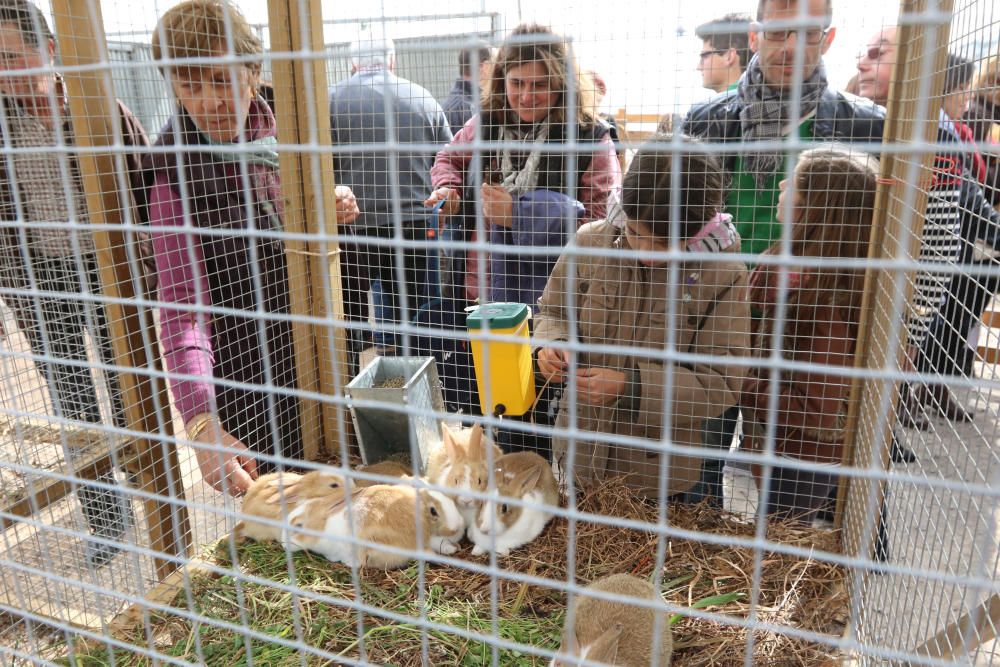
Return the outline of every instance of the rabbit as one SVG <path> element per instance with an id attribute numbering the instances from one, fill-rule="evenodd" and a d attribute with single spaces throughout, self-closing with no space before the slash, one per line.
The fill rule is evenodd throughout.
<path id="1" fill-rule="evenodd" d="M 475 545 L 471 554 L 478 555 L 486 553 L 492 546 L 491 533 L 495 526 L 496 552 L 500 555 L 507 555 L 511 549 L 525 545 L 539 536 L 553 514 L 540 509 L 509 504 L 503 499 L 512 498 L 558 507 L 559 499 L 558 486 L 550 465 L 543 457 L 532 452 L 518 452 L 501 456 L 497 461 L 495 472 L 498 498 L 485 501 L 482 505 L 476 520 L 469 529 L 469 536 Z"/>
<path id="2" fill-rule="evenodd" d="M 487 488 L 489 459 L 489 448 L 492 448 L 492 460 L 494 464 L 502 455 L 501 449 L 486 439 L 481 425 L 477 424 L 470 428 L 455 431 L 442 424 L 443 435 L 441 444 L 432 448 L 428 455 L 425 478 L 432 484 L 456 489 L 456 493 L 451 495 L 468 528 L 472 525 L 478 512 L 481 501 L 463 492 L 485 492 Z"/>
<path id="3" fill-rule="evenodd" d="M 323 470 L 316 470 L 303 474 L 285 471 L 263 475 L 252 484 L 243 501 L 241 511 L 245 515 L 277 521 L 281 519 L 283 514 L 291 511 L 304 501 L 315 498 L 332 497 L 350 487 L 350 481 L 339 474 Z M 248 537 L 257 541 L 270 540 L 285 542 L 283 535 L 285 528 L 258 522 L 248 519 L 243 519 L 234 526 L 234 536 L 238 542 Z"/>
<path id="4" fill-rule="evenodd" d="M 411 470 L 403 464 L 397 461 L 389 460 L 385 460 L 376 463 L 360 466 L 356 469 L 362 472 L 389 477 L 396 477 L 403 481 L 412 480 Z M 354 480 L 354 484 L 358 487 L 375 485 L 383 482 L 358 478 Z"/>
<path id="5" fill-rule="evenodd" d="M 621 667 L 646 667 L 651 664 L 669 667 L 672 655 L 672 640 L 667 613 L 630 604 L 629 599 L 662 600 L 649 582 L 627 574 L 616 574 L 597 580 L 583 590 L 599 591 L 620 598 L 614 601 L 592 598 L 581 592 L 574 600 L 573 626 L 564 628 L 562 643 L 559 651 L 574 657 Z M 656 626 L 660 635 L 660 649 L 656 660 L 652 660 L 651 650 Z M 551 661 L 550 667 L 558 667 L 569 663 L 556 658 Z"/>
<path id="6" fill-rule="evenodd" d="M 358 539 L 413 551 L 417 548 L 416 518 L 415 513 L 418 493 L 420 498 L 422 543 L 437 553 L 448 555 L 455 553 L 464 531 L 464 522 L 453 501 L 439 492 L 402 485 L 374 485 L 352 490 L 350 494 L 351 505 L 350 522 L 347 510 L 347 493 L 343 490 L 336 500 L 310 504 L 299 509 L 289 518 L 294 527 L 323 532 L 321 537 L 299 531 L 291 536 L 296 546 L 322 555 L 330 560 L 358 566 L 390 569 L 404 567 L 410 560 L 410 556 L 385 552 L 370 546 L 354 545 L 344 539 L 352 534 Z"/>

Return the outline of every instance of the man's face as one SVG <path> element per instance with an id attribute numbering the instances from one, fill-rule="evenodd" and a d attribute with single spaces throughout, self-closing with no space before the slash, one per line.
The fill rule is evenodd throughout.
<path id="1" fill-rule="evenodd" d="M 874 36 L 869 42 L 864 51 L 859 57 L 857 66 L 858 72 L 858 87 L 860 96 L 864 97 L 884 106 L 887 102 L 897 53 L 897 28 L 893 26 L 884 29 Z"/>
<path id="2" fill-rule="evenodd" d="M 719 92 L 725 89 L 728 84 L 725 80 L 728 72 L 728 55 L 736 55 L 730 50 L 716 49 L 708 39 L 703 40 L 702 49 L 699 55 L 699 62 L 697 68 L 702 76 L 702 85 L 706 88 Z"/>
<path id="3" fill-rule="evenodd" d="M 7 22 L 0 25 L 0 91 L 11 96 L 21 98 L 42 98 L 47 96 L 54 82 L 54 78 L 51 73 L 39 72 L 18 75 L 17 72 L 28 69 L 40 69 L 51 63 L 54 47 L 51 43 L 35 45 L 24 39 L 24 35 L 16 24 Z"/>
<path id="4" fill-rule="evenodd" d="M 762 24 L 750 33 L 750 46 L 758 55 L 765 83 L 771 88 L 790 88 L 796 79 L 805 80 L 815 71 L 822 57 L 829 49 L 835 36 L 835 28 L 823 28 L 827 23 L 827 0 L 801 0 L 806 6 L 806 16 L 814 21 L 814 25 L 796 30 L 769 26 L 769 22 L 794 20 L 799 18 L 800 4 L 798 0 L 769 0 L 765 3 Z M 800 39 L 803 43 L 804 56 L 801 69 L 795 69 L 795 53 Z"/>

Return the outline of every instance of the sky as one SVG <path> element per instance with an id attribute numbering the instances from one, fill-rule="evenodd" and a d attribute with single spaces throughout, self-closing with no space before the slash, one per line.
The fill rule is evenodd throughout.
<path id="1" fill-rule="evenodd" d="M 612 111 L 624 106 L 632 113 L 683 109 L 710 94 L 700 86 L 700 76 L 695 68 L 702 43 L 693 35 L 696 25 L 734 11 L 756 12 L 756 0 L 703 0 L 681 3 L 645 0 L 438 0 L 420 5 L 420 15 L 455 16 L 492 12 L 500 14 L 501 30 L 511 30 L 518 22 L 531 20 L 545 24 L 572 38 L 582 67 L 598 71 L 610 87 L 605 106 Z M 825 61 L 830 84 L 841 88 L 855 72 L 856 54 L 881 27 L 896 22 L 899 0 L 834 0 L 833 23 L 838 32 Z M 413 0 L 370 0 L 355 3 L 323 0 L 324 18 L 342 20 L 343 24 L 327 28 L 327 41 L 351 41 L 358 33 L 360 20 L 375 17 L 415 17 Z M 173 4 L 175 0 L 100 0 L 107 33 L 133 32 L 135 41 L 146 41 L 159 15 Z M 992 0 L 957 0 L 953 34 L 969 35 L 985 23 L 998 33 L 1000 25 L 991 14 Z M 455 19 L 438 21 L 422 19 L 395 23 L 393 37 L 441 34 L 471 29 L 461 27 L 472 23 Z M 235 0 L 250 22 L 267 24 L 267 0 Z"/>

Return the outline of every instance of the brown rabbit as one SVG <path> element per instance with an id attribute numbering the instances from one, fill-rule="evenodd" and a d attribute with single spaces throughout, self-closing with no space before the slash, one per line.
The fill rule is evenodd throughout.
<path id="1" fill-rule="evenodd" d="M 598 580 L 586 587 L 583 593 L 576 596 L 574 603 L 573 628 L 565 627 L 560 652 L 578 658 L 619 667 L 646 667 L 651 664 L 670 667 L 672 654 L 672 639 L 668 621 L 669 613 L 629 604 L 629 600 L 663 601 L 649 582 L 627 574 L 616 574 Z M 655 661 L 650 660 L 655 629 L 659 627 L 660 649 Z M 617 597 L 615 601 L 587 597 L 586 591 L 598 591 Z M 570 664 L 555 658 L 550 664 L 554 667 Z"/>
<path id="2" fill-rule="evenodd" d="M 385 460 L 372 464 L 359 466 L 357 470 L 368 473 L 388 477 L 396 477 L 403 481 L 412 479 L 411 469 L 397 461 L 389 460 Z M 380 483 L 375 481 L 356 478 L 354 481 L 356 487 L 369 486 Z"/>
<path id="3" fill-rule="evenodd" d="M 443 424 L 442 443 L 429 452 L 425 478 L 432 484 L 456 489 L 456 493 L 450 494 L 463 518 L 467 527 L 473 523 L 478 512 L 480 501 L 466 492 L 486 492 L 490 462 L 488 452 L 492 449 L 492 462 L 494 463 L 502 456 L 502 451 L 485 437 L 481 425 L 477 424 L 472 427 L 455 431 Z"/>
<path id="4" fill-rule="evenodd" d="M 553 515 L 539 508 L 524 507 L 504 501 L 510 498 L 557 507 L 560 499 L 556 480 L 549 462 L 539 455 L 532 452 L 518 452 L 504 455 L 497 460 L 494 476 L 499 499 L 484 501 L 475 522 L 468 528 L 468 535 L 475 545 L 471 554 L 480 555 L 487 552 L 492 546 L 491 532 L 495 530 L 496 551 L 500 555 L 507 555 L 510 550 L 528 543 L 538 537 Z"/>
<path id="5" fill-rule="evenodd" d="M 351 491 L 350 521 L 344 492 L 334 501 L 313 502 L 297 511 L 290 519 L 293 526 L 323 532 L 322 537 L 294 532 L 291 539 L 297 546 L 323 555 L 330 560 L 350 564 L 355 562 L 355 546 L 346 540 L 352 535 L 358 539 L 391 546 L 413 552 L 417 549 L 416 517 L 417 493 L 420 497 L 422 545 L 442 554 L 454 554 L 464 531 L 464 523 L 453 502 L 441 493 L 402 485 L 373 485 Z M 386 552 L 373 547 L 356 545 L 356 561 L 359 566 L 388 569 L 403 567 L 411 560 L 411 555 Z"/>
<path id="6" fill-rule="evenodd" d="M 263 475 L 252 484 L 243 501 L 241 512 L 245 515 L 278 521 L 286 514 L 290 514 L 300 503 L 313 498 L 333 497 L 350 486 L 340 474 L 322 470 L 315 470 L 304 474 L 285 471 Z M 243 519 L 235 525 L 233 533 L 237 541 L 245 539 L 282 541 L 283 528 L 247 519 Z"/>

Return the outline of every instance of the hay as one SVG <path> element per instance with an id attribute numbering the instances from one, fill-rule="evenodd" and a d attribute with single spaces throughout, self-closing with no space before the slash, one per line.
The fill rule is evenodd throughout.
<path id="1" fill-rule="evenodd" d="M 304 591 L 297 599 L 273 587 L 239 583 L 247 616 L 254 629 L 296 640 L 291 621 L 293 606 L 299 610 L 303 642 L 334 654 L 359 659 L 357 613 L 308 598 L 310 593 L 350 599 L 355 597 L 349 569 L 308 554 L 293 555 L 296 585 Z M 848 610 L 844 570 L 828 564 L 769 552 L 764 553 L 756 615 L 759 620 L 835 635 L 842 633 Z M 742 619 L 749 615 L 754 563 L 753 550 L 670 539 L 662 577 L 665 599 L 684 607 L 707 597 L 727 593 L 744 593 L 738 600 L 708 610 Z M 611 573 L 628 572 L 645 578 L 652 575 L 657 538 L 649 533 L 613 526 L 576 522 L 576 579 L 581 585 Z M 558 648 L 566 596 L 554 588 L 524 584 L 504 577 L 497 580 L 498 631 L 506 639 L 552 649 Z M 151 634 L 158 650 L 191 660 L 197 658 L 195 633 L 206 661 L 230 664 L 250 649 L 258 664 L 299 664 L 296 652 L 264 641 L 244 641 L 236 634 L 203 625 L 193 632 L 189 622 L 170 614 L 153 617 Z M 487 634 L 492 632 L 490 577 L 448 566 L 430 565 L 425 568 L 425 614 L 430 620 Z M 685 617 L 673 627 L 676 666 L 742 664 L 748 632 L 741 628 Z M 422 632 L 415 625 L 394 623 L 378 616 L 364 615 L 366 659 L 377 665 L 420 665 Z M 568 522 L 556 519 L 535 542 L 497 561 L 504 570 L 565 582 Z M 361 584 L 364 603 L 414 617 L 420 616 L 416 564 L 404 571 L 364 571 Z M 755 635 L 753 665 L 822 665 L 831 663 L 834 653 L 830 647 L 757 630 Z M 635 497 L 619 479 L 579 495 L 579 507 L 584 512 L 656 522 L 658 509 Z M 196 613 L 241 624 L 236 583 L 232 577 L 197 576 L 191 580 Z M 669 507 L 668 520 L 675 527 L 720 535 L 753 537 L 754 526 L 706 506 Z M 492 665 L 490 646 L 446 633 L 429 632 L 427 647 L 430 665 Z M 237 549 L 241 572 L 283 583 L 291 583 L 285 551 L 272 544 L 247 543 Z M 839 540 L 833 532 L 777 523 L 768 529 L 768 539 L 820 551 L 837 552 Z M 499 651 L 498 665 L 544 665 L 544 659 L 511 651 Z M 115 656 L 118 665 L 146 664 L 146 660 L 119 650 Z M 219 565 L 228 565 L 229 542 L 223 542 L 212 554 Z M 141 647 L 148 645 L 146 632 L 140 628 L 129 639 Z M 458 555 L 486 565 L 489 557 L 472 558 L 468 546 Z M 173 604 L 186 608 L 183 592 Z"/>

